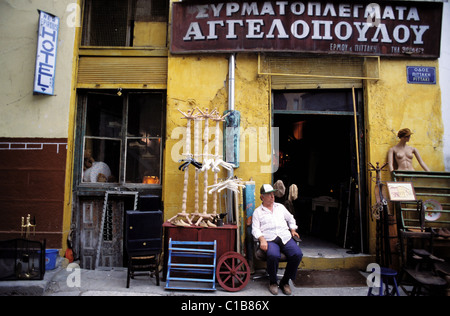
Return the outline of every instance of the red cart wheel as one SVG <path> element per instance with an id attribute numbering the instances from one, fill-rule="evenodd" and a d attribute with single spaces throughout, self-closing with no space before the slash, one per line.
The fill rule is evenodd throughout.
<path id="1" fill-rule="evenodd" d="M 216 272 L 216 276 L 219 283 L 221 287 L 230 292 L 236 292 L 241 290 L 246 287 L 249 281 L 250 277 L 250 268 L 246 260 L 243 256 L 236 252 L 227 252 L 221 256 L 218 262 Z"/>

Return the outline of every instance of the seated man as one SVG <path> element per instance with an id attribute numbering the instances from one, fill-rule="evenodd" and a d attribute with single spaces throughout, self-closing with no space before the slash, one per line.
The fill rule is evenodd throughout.
<path id="1" fill-rule="evenodd" d="M 262 205 L 255 209 L 252 218 L 252 233 L 254 237 L 260 241 L 260 248 L 267 253 L 267 269 L 270 280 L 269 291 L 274 295 L 278 295 L 277 273 L 281 252 L 285 254 L 287 258 L 287 264 L 285 272 L 279 286 L 284 294 L 291 295 L 291 290 L 289 284 L 289 279 L 295 280 L 298 267 L 304 255 L 292 237 L 300 238 L 296 231 L 297 227 L 296 222 L 292 214 L 281 204 L 274 202 L 274 190 L 272 186 L 268 184 L 263 184 L 260 190 Z"/>

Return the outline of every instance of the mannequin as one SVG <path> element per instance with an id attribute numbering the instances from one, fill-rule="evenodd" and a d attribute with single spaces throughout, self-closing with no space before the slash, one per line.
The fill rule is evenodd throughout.
<path id="1" fill-rule="evenodd" d="M 426 171 L 431 171 L 422 159 L 417 149 L 406 144 L 409 142 L 412 133 L 409 128 L 404 128 L 399 131 L 397 136 L 398 136 L 400 140 L 398 144 L 391 148 L 388 153 L 388 159 L 389 169 L 391 172 L 395 170 L 407 170 L 414 171 L 412 162 L 415 155 L 422 168 Z"/>

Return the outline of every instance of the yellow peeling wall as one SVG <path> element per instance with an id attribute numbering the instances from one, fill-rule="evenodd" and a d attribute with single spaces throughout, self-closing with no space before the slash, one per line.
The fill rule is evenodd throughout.
<path id="1" fill-rule="evenodd" d="M 381 59 L 380 81 L 371 81 L 367 83 L 365 92 L 366 96 L 367 144 L 370 149 L 369 154 L 373 163 L 377 161 L 384 163 L 387 159 L 387 153 L 388 149 L 398 143 L 397 132 L 402 128 L 410 128 L 413 132 L 409 145 L 417 148 L 425 161 L 432 171 L 444 171 L 443 156 L 443 125 L 441 117 L 441 99 L 439 81 L 436 85 L 420 84 L 408 84 L 406 76 L 406 66 L 420 66 L 435 67 L 438 72 L 438 61 L 431 61 L 415 60 L 411 61 Z M 414 166 L 417 171 L 422 169 L 415 159 Z"/>
<path id="2" fill-rule="evenodd" d="M 173 56 L 169 57 L 168 72 L 167 105 L 167 136 L 165 153 L 163 198 L 165 205 L 165 219 L 170 218 L 181 211 L 184 173 L 178 170 L 180 156 L 183 152 L 182 146 L 186 123 L 178 109 L 184 112 L 198 107 L 202 110 L 209 109 L 216 109 L 222 114 L 228 107 L 228 55 Z M 253 178 L 257 188 L 264 183 L 270 183 L 273 176 L 265 171 L 271 164 L 267 160 L 267 155 L 261 154 L 265 151 L 271 153 L 267 146 L 269 137 L 271 121 L 270 114 L 270 90 L 268 77 L 257 76 L 257 54 L 238 54 L 236 59 L 235 96 L 235 109 L 241 113 L 241 128 L 246 137 L 241 137 L 241 152 L 240 167 L 235 170 L 235 175 L 245 181 Z M 191 167 L 188 190 L 188 212 L 194 212 L 194 171 Z M 202 211 L 203 199 L 203 175 L 200 175 L 199 198 L 199 210 Z M 211 152 L 214 145 L 214 123 L 210 121 L 210 136 L 209 147 Z M 214 175 L 209 171 L 208 184 L 213 184 Z M 225 178 L 226 174 L 223 170 L 218 178 Z M 208 197 L 210 211 L 212 197 Z M 195 144 L 191 143 L 191 154 Z M 192 122 L 192 140 L 194 131 Z M 202 131 L 204 131 L 204 123 L 202 123 Z"/>
<path id="3" fill-rule="evenodd" d="M 438 60 L 407 60 L 381 58 L 380 80 L 365 82 L 365 101 L 366 145 L 367 163 L 386 162 L 388 149 L 397 143 L 396 131 L 407 126 L 414 132 L 410 145 L 417 148 L 428 165 L 434 171 L 444 171 L 443 152 L 443 125 L 441 115 L 441 102 L 439 82 L 435 85 L 407 84 L 406 66 L 425 66 L 438 68 Z M 180 155 L 182 151 L 182 139 L 186 122 L 177 110 L 187 111 L 197 107 L 204 109 L 216 108 L 221 112 L 227 109 L 228 99 L 228 55 L 173 56 L 169 56 L 167 103 L 167 135 L 164 170 L 164 188 L 163 197 L 165 204 L 165 218 L 170 218 L 181 211 L 184 173 L 178 170 Z M 262 172 L 264 157 L 260 155 L 261 140 L 264 136 L 259 127 L 267 128 L 271 126 L 270 85 L 268 76 L 257 76 L 257 54 L 236 54 L 236 104 L 235 109 L 241 112 L 241 125 L 243 132 L 247 137 L 241 139 L 241 163 L 235 174 L 244 181 L 253 177 L 257 188 L 263 183 L 272 182 L 272 174 Z M 190 171 L 187 212 L 194 212 L 194 171 Z M 374 252 L 375 235 L 374 222 L 370 222 L 370 252 Z M 199 208 L 202 212 L 203 194 L 203 178 L 201 174 L 199 190 Z M 210 131 L 210 151 L 214 141 L 213 130 L 211 126 Z M 390 173 L 383 173 L 384 180 L 390 180 Z M 255 148 L 251 137 L 256 137 L 258 143 Z M 368 202 L 369 208 L 373 199 L 370 193 Z M 209 184 L 213 183 L 213 176 L 210 172 Z M 416 169 L 420 171 L 420 166 L 415 162 Z M 220 175 L 222 179 L 226 175 L 223 171 Z M 211 203 L 211 196 L 209 196 L 209 211 Z M 256 201 L 260 200 L 256 191 Z"/>
<path id="4" fill-rule="evenodd" d="M 421 84 L 407 84 L 406 66 L 418 66 L 435 67 L 438 73 L 439 66 L 437 60 L 406 60 L 381 58 L 380 81 L 368 81 L 365 86 L 366 149 L 367 157 L 367 162 L 384 164 L 387 160 L 387 153 L 390 148 L 398 143 L 397 132 L 403 128 L 410 128 L 414 134 L 408 144 L 416 148 L 428 166 L 433 171 L 444 171 L 443 142 L 443 125 L 441 111 L 441 95 L 439 79 L 435 85 Z M 375 245 L 375 222 L 370 222 L 370 248 L 374 253 Z M 391 180 L 390 172 L 382 172 L 382 180 L 386 181 Z M 413 167 L 417 170 L 423 170 L 415 158 Z M 369 207 L 374 203 L 373 191 L 368 202 Z M 435 76 L 439 78 L 439 73 Z"/>

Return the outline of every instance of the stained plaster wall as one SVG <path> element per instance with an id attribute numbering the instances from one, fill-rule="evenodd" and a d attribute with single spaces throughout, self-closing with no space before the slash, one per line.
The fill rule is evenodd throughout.
<path id="1" fill-rule="evenodd" d="M 442 117 L 444 125 L 444 159 L 446 171 L 450 173 L 450 83 L 450 33 L 447 31 L 450 30 L 450 3 L 444 3 L 442 27 L 441 50 L 441 56 L 439 60 L 439 64 L 440 80 L 443 84 L 442 89 Z"/>
<path id="2" fill-rule="evenodd" d="M 186 121 L 178 111 L 178 109 L 184 112 L 198 107 L 203 110 L 208 109 L 216 109 L 222 114 L 228 107 L 228 55 L 197 55 L 195 56 L 170 56 L 168 66 L 167 113 L 167 135 L 165 152 L 164 175 L 164 180 L 167 185 L 163 189 L 163 197 L 165 205 L 165 219 L 169 218 L 181 211 L 184 173 L 178 170 L 178 160 L 182 158 L 184 136 Z M 266 157 L 258 151 L 271 153 L 268 148 L 270 133 L 270 91 L 268 78 L 257 76 L 257 54 L 238 54 L 236 58 L 235 97 L 235 109 L 241 112 L 241 126 L 242 130 L 240 167 L 235 170 L 235 175 L 245 181 L 253 178 L 257 187 L 272 181 L 272 174 L 266 171 L 271 162 L 266 162 Z M 190 169 L 187 212 L 194 212 L 194 168 Z M 209 148 L 214 154 L 214 123 L 210 122 L 210 129 Z M 200 175 L 199 196 L 199 208 L 202 212 L 203 198 L 203 175 Z M 208 180 L 209 185 L 213 184 L 213 173 L 209 172 Z M 208 196 L 209 205 L 208 210 L 212 209 L 212 197 Z M 218 178 L 226 178 L 227 174 L 222 170 Z M 193 140 L 191 140 L 191 154 L 194 148 Z M 194 131 L 192 122 L 191 134 L 193 138 Z M 201 123 L 202 133 L 204 130 L 204 123 Z"/>
<path id="3" fill-rule="evenodd" d="M 410 128 L 414 134 L 408 144 L 416 148 L 428 166 L 433 171 L 444 171 L 443 153 L 444 143 L 443 138 L 444 126 L 442 118 L 440 81 L 438 78 L 436 85 L 420 84 L 408 84 L 406 76 L 406 66 L 419 66 L 436 67 L 437 73 L 439 68 L 438 60 L 402 60 L 381 58 L 380 81 L 368 81 L 365 86 L 366 145 L 367 162 L 384 164 L 387 160 L 387 153 L 390 148 L 398 143 L 397 132 L 403 128 Z M 376 222 L 372 220 L 368 222 L 369 230 L 369 246 L 372 254 L 375 250 L 376 234 Z M 375 202 L 372 183 L 368 203 L 369 209 Z M 382 181 L 391 181 L 391 173 L 382 171 Z M 423 170 L 415 158 L 413 162 L 415 170 Z"/>
<path id="4" fill-rule="evenodd" d="M 409 145 L 417 148 L 425 161 L 432 171 L 444 171 L 443 156 L 443 125 L 441 107 L 441 92 L 439 79 L 436 85 L 420 84 L 408 84 L 406 76 L 406 66 L 419 66 L 436 67 L 437 73 L 439 68 L 437 60 L 410 60 L 386 59 L 382 58 L 379 81 L 368 81 L 366 85 L 366 108 L 367 148 L 371 163 L 379 162 L 383 163 L 387 161 L 387 153 L 390 147 L 398 143 L 397 132 L 403 128 L 410 128 L 413 133 Z M 422 170 L 415 159 L 414 166 L 416 170 Z"/>
<path id="5" fill-rule="evenodd" d="M 59 248 L 64 244 L 62 234 L 67 234 L 70 223 L 70 205 L 67 201 L 71 193 L 70 186 L 70 176 L 65 171 L 71 163 L 71 158 L 66 160 L 66 149 L 51 151 L 49 145 L 39 151 L 39 143 L 58 142 L 63 144 L 68 140 L 70 121 L 70 107 L 72 94 L 74 49 L 76 26 L 74 6 L 77 0 L 1 0 L 0 6 L 0 138 L 9 142 L 38 143 L 32 147 L 38 150 L 27 151 L 16 149 L 2 151 L 2 186 L 10 191 L 2 190 L 3 194 L 0 198 L 4 207 L 1 216 L 4 224 L 1 230 L 9 234 L 9 230 L 16 228 L 21 216 L 29 212 L 35 216 L 40 228 L 39 232 L 45 234 L 48 246 Z M 33 95 L 33 85 L 37 45 L 39 16 L 38 9 L 60 17 L 60 24 L 58 40 L 54 96 L 40 95 Z M 65 174 L 67 174 L 66 182 L 64 187 Z"/>
<path id="6" fill-rule="evenodd" d="M 65 0 L 26 0 L 1 0 L 0 5 L 0 86 L 0 137 L 32 137 L 55 138 L 67 138 L 68 132 L 72 74 L 72 66 L 75 32 L 75 27 L 71 27 L 66 23 L 71 13 L 66 11 L 69 4 L 77 1 Z M 56 73 L 55 96 L 33 95 L 33 85 L 37 43 L 38 18 L 39 20 L 38 9 L 60 17 L 60 27 Z"/>
<path id="7" fill-rule="evenodd" d="M 438 60 L 406 60 L 381 58 L 380 81 L 367 81 L 365 85 L 365 110 L 367 162 L 377 162 L 384 163 L 387 159 L 387 151 L 398 142 L 396 134 L 400 128 L 408 127 L 414 132 L 410 145 L 416 147 L 430 168 L 435 171 L 444 171 L 443 150 L 443 124 L 441 108 L 441 92 L 439 79 L 436 85 L 426 85 L 408 84 L 406 78 L 406 66 L 426 66 L 438 68 Z M 172 153 L 182 153 L 180 127 L 184 128 L 186 124 L 177 109 L 185 111 L 196 107 L 205 108 L 217 108 L 222 113 L 227 107 L 228 55 L 207 55 L 203 56 L 169 56 L 167 134 L 164 177 L 166 182 L 172 185 L 164 187 L 165 217 L 170 218 L 181 210 L 181 193 L 183 189 L 183 173 L 178 170 L 178 156 Z M 271 126 L 270 115 L 270 88 L 268 76 L 257 76 L 257 56 L 252 54 L 238 54 L 236 60 L 236 110 L 241 111 L 241 124 L 243 131 L 248 133 L 253 128 L 266 127 Z M 236 175 L 245 181 L 251 177 L 255 180 L 257 189 L 262 183 L 271 182 L 272 174 L 261 172 L 262 162 L 258 153 L 256 160 L 251 155 L 257 147 L 250 148 L 251 141 L 247 137 L 241 146 L 247 153 L 241 157 L 241 165 L 236 171 Z M 188 197 L 188 213 L 194 210 L 193 169 L 190 174 Z M 374 236 L 373 227 L 369 222 L 371 250 L 373 250 Z M 202 210 L 203 184 L 201 175 L 200 180 L 200 211 Z M 384 180 L 390 179 L 390 173 L 383 173 Z M 210 173 L 208 184 L 212 184 L 213 177 Z M 215 136 L 210 136 L 210 149 Z M 415 168 L 420 171 L 420 166 L 414 161 Z M 223 171 L 219 177 L 226 177 Z M 260 132 L 256 139 L 261 140 Z"/>

